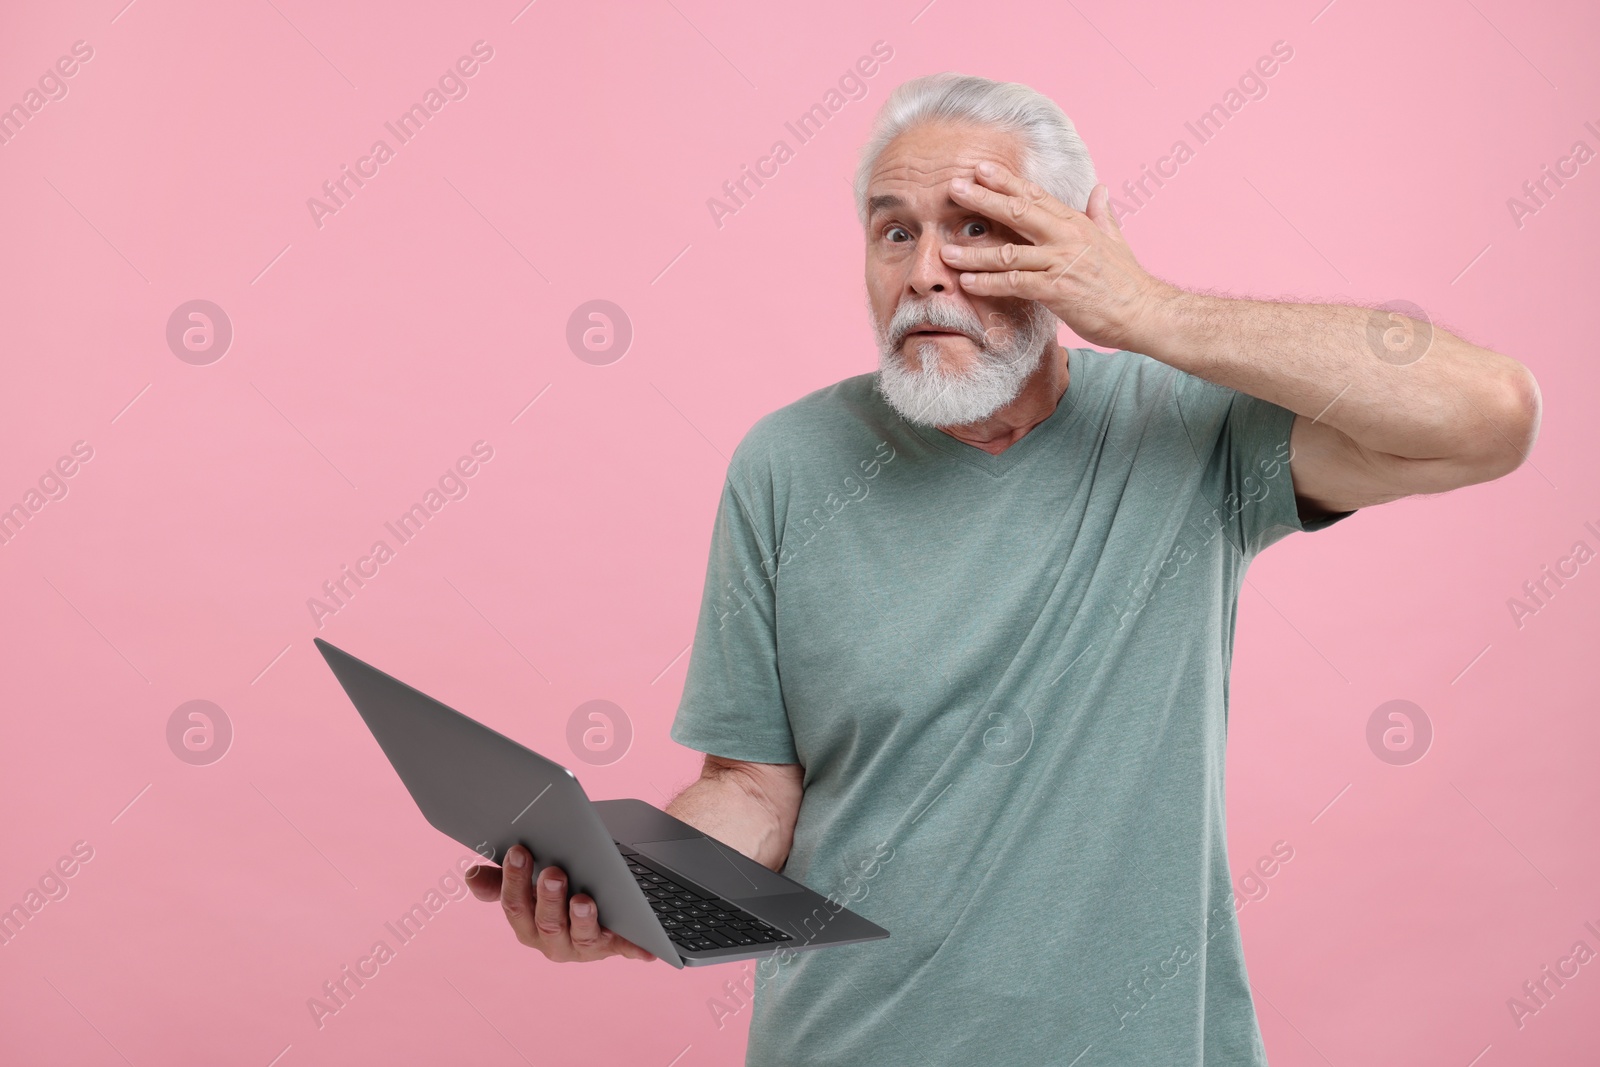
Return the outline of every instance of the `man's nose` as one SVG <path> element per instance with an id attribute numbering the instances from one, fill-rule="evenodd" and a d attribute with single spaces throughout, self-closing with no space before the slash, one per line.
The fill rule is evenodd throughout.
<path id="1" fill-rule="evenodd" d="M 928 228 L 919 238 L 908 282 L 909 289 L 921 297 L 933 293 L 953 293 L 958 291 L 957 272 L 943 261 L 940 250 L 944 242 L 944 237 L 933 228 Z"/>

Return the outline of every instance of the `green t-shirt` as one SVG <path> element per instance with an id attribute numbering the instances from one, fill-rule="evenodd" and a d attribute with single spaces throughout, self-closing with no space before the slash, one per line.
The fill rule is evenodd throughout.
<path id="1" fill-rule="evenodd" d="M 759 419 L 735 451 L 716 517 L 703 599 L 683 696 L 670 736 L 683 745 L 730 759 L 804 766 L 804 792 L 785 873 L 891 931 L 889 940 L 795 954 L 757 966 L 747 1065 L 976 1063 L 990 1066 L 1265 1065 L 1233 904 L 1224 830 L 1226 708 L 1238 589 L 1253 555 L 1293 531 L 1323 528 L 1352 512 L 1302 525 L 1288 467 L 1291 410 L 1196 378 L 1140 353 L 1070 350 L 1069 387 L 1053 413 L 998 456 L 898 417 L 876 391 L 876 373 L 847 378 Z"/>

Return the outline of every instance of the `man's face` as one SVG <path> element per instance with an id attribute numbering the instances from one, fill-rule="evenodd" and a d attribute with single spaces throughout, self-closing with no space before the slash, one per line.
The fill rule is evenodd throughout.
<path id="1" fill-rule="evenodd" d="M 1055 332 L 1056 318 L 1037 301 L 969 296 L 959 285 L 959 271 L 945 264 L 939 249 L 946 243 L 980 246 L 1027 242 L 1011 229 L 953 201 L 947 185 L 955 177 L 974 178 L 976 163 L 989 158 L 1021 172 L 1019 147 L 1013 135 L 969 124 L 931 123 L 914 127 L 895 139 L 880 156 L 869 179 L 865 266 L 867 297 L 880 349 L 881 380 L 887 400 L 908 419 L 931 425 L 959 425 L 980 420 L 1014 399 Z"/>

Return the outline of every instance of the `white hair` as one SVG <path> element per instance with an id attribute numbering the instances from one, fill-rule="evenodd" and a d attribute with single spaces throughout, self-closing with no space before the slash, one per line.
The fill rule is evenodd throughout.
<path id="1" fill-rule="evenodd" d="M 1022 176 L 1039 184 L 1056 199 L 1077 210 L 1086 211 L 1089 195 L 1097 181 L 1091 157 L 1070 119 L 1053 100 L 1025 85 L 948 72 L 914 78 L 897 86 L 877 112 L 869 138 L 862 149 L 854 183 L 856 206 L 863 225 L 867 222 L 867 185 L 880 154 L 896 136 L 919 124 L 942 121 L 968 122 L 1015 134 L 1020 142 Z"/>

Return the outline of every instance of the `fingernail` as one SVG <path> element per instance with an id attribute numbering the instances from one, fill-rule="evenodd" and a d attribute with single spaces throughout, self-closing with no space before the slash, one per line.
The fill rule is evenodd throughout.
<path id="1" fill-rule="evenodd" d="M 546 890 L 553 892 L 560 889 L 560 884 L 559 880 L 548 878 L 544 880 L 543 884 Z"/>
<path id="2" fill-rule="evenodd" d="M 985 176 L 993 176 L 996 172 L 996 167 L 992 162 L 985 161 L 978 164 L 977 171 Z"/>
<path id="3" fill-rule="evenodd" d="M 955 259 L 959 259 L 963 250 L 960 245 L 946 244 L 941 249 L 942 253 L 946 258 Z"/>
<path id="4" fill-rule="evenodd" d="M 593 910 L 592 905 L 585 903 L 578 903 L 573 905 L 573 910 L 575 915 L 586 918 L 592 914 Z"/>
<path id="5" fill-rule="evenodd" d="M 520 846 L 515 846 L 508 851 L 506 857 L 506 862 L 511 866 L 519 869 L 525 866 L 527 862 L 526 853 L 522 850 Z"/>
<path id="6" fill-rule="evenodd" d="M 956 191 L 961 192 L 967 191 L 970 187 L 970 183 L 967 179 L 961 178 L 956 178 L 951 181 L 951 188 Z"/>

